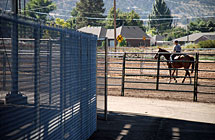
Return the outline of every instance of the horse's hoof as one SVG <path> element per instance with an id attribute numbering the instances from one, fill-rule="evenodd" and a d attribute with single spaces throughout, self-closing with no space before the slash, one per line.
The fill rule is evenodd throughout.
<path id="1" fill-rule="evenodd" d="M 175 80 L 175 83 L 177 83 L 177 80 Z"/>

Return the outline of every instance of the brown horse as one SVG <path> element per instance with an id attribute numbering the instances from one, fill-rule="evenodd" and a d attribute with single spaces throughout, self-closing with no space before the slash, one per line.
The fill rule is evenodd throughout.
<path id="1" fill-rule="evenodd" d="M 191 73 L 193 73 L 194 67 L 194 58 L 188 55 L 181 55 L 179 58 L 175 59 L 174 60 L 172 64 L 170 61 L 170 57 L 171 53 L 163 49 L 159 48 L 158 52 L 155 54 L 154 58 L 157 59 L 159 54 L 160 54 L 161 57 L 163 55 L 167 61 L 167 64 L 169 69 L 170 79 L 169 84 L 171 81 L 171 80 L 172 75 L 174 79 L 176 83 L 177 81 L 175 77 L 174 78 L 175 69 L 172 74 L 171 71 L 171 69 L 174 68 L 184 68 L 186 72 L 184 78 L 182 82 L 183 84 L 187 76 L 188 75 L 190 79 L 190 85 L 192 82 L 190 75 L 189 68 L 192 63 L 192 66 Z"/>

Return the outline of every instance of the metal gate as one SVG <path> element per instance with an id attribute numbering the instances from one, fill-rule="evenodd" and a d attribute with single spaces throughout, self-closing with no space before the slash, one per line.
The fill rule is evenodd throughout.
<path id="1" fill-rule="evenodd" d="M 96 130 L 96 47 L 97 37 L 92 35 L 66 29 L 52 27 L 24 18 L 6 15 L 1 15 L 0 19 L 0 96 L 1 103 L 0 105 L 0 131 L 1 139 L 50 139 L 80 139 L 84 140 L 90 137 L 92 133 Z"/>

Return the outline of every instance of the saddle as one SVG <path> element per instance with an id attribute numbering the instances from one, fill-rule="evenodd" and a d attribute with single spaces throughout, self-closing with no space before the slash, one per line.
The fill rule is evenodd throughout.
<path id="1" fill-rule="evenodd" d="M 179 59 L 183 56 L 182 55 L 178 55 L 174 57 L 174 60 Z"/>

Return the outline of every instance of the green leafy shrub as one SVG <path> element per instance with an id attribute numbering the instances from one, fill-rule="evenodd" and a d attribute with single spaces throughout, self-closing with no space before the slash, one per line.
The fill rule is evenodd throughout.
<path id="1" fill-rule="evenodd" d="M 198 44 L 200 48 L 215 48 L 215 40 L 208 40 L 204 41 L 200 41 Z"/>
<path id="2" fill-rule="evenodd" d="M 126 47 L 127 45 L 127 43 L 126 38 L 123 38 L 122 43 L 121 41 L 118 45 L 121 47 Z"/>
<path id="3" fill-rule="evenodd" d="M 190 43 L 186 45 L 185 48 L 190 49 L 191 49 L 199 48 L 199 45 L 197 44 Z"/>

